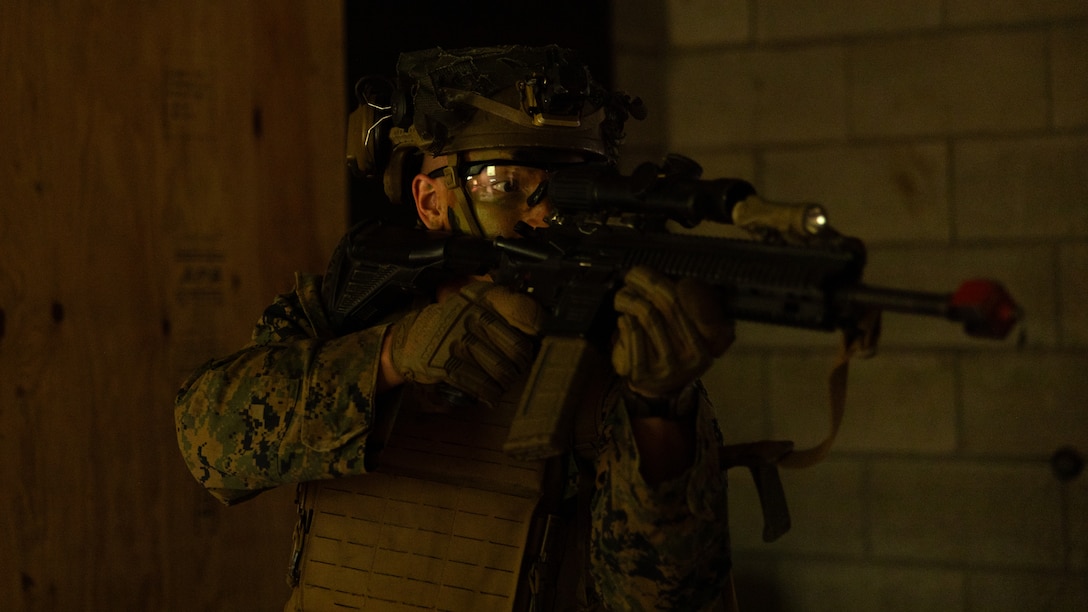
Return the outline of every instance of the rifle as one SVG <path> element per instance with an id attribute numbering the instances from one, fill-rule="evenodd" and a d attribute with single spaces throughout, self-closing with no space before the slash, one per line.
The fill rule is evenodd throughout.
<path id="1" fill-rule="evenodd" d="M 1022 314 L 1000 283 L 986 279 L 967 280 L 953 293 L 937 293 L 872 286 L 861 282 L 867 255 L 862 241 L 839 234 L 828 225 L 826 212 L 818 204 L 784 204 L 760 200 L 750 183 L 736 179 L 701 180 L 699 164 L 679 156 L 667 156 L 664 165 L 643 164 L 628 177 L 607 166 L 587 166 L 558 170 L 548 181 L 547 194 L 555 210 L 547 228 L 518 227 L 521 237 L 488 239 L 401 227 L 379 221 L 363 222 L 347 234 L 326 278 L 326 296 L 338 296 L 328 316 L 340 331 L 366 328 L 380 317 L 452 278 L 485 274 L 538 300 L 546 312 L 541 345 L 504 448 L 519 459 L 540 459 L 558 455 L 568 449 L 573 411 L 594 344 L 603 346 L 615 325 L 612 298 L 628 269 L 642 264 L 674 278 L 693 277 L 715 288 L 728 318 L 801 328 L 855 332 L 866 318 L 883 311 L 944 318 L 961 324 L 971 337 L 1004 339 Z M 671 220 L 689 228 L 704 222 L 729 223 L 744 229 L 757 239 L 719 238 L 670 233 L 665 225 Z"/>

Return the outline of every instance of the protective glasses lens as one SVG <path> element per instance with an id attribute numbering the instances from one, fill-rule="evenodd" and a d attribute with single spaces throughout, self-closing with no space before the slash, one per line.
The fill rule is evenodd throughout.
<path id="1" fill-rule="evenodd" d="M 467 169 L 465 183 L 471 198 L 476 204 L 505 206 L 536 205 L 541 199 L 550 173 L 547 169 L 527 165 L 495 162 L 471 164 Z"/>

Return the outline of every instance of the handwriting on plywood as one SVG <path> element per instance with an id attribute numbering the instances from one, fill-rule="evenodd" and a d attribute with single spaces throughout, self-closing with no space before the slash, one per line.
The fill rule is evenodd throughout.
<path id="1" fill-rule="evenodd" d="M 214 135 L 215 111 L 215 100 L 212 80 L 207 72 L 200 70 L 169 68 L 164 71 L 164 99 L 165 103 L 164 122 L 166 140 L 203 140 L 212 139 Z"/>
<path id="2" fill-rule="evenodd" d="M 179 303 L 197 301 L 218 305 L 222 304 L 224 297 L 224 275 L 223 266 L 225 257 L 221 248 L 181 248 L 175 251 L 176 285 L 175 295 Z"/>
<path id="3" fill-rule="evenodd" d="M 224 351 L 220 322 L 226 296 L 225 254 L 222 245 L 213 240 L 201 239 L 182 239 L 174 252 L 173 263 L 173 300 L 171 320 L 172 356 L 173 366 L 180 380 L 184 379 L 195 367 L 209 358 Z"/>

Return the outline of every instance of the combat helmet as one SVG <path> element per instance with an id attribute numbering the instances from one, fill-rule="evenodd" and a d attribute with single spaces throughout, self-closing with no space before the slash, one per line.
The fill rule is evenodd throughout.
<path id="1" fill-rule="evenodd" d="M 630 116 L 641 120 L 646 115 L 641 101 L 603 87 L 571 50 L 552 45 L 540 47 L 508 46 L 448 50 L 437 48 L 400 54 L 394 81 L 372 77 L 361 80 L 355 89 L 360 102 L 349 123 L 348 162 L 352 169 L 366 177 L 382 179 L 388 200 L 398 206 L 411 197 L 406 184 L 418 168 L 421 153 L 446 157 L 445 184 L 459 195 L 455 210 L 461 231 L 477 235 L 481 233 L 460 174 L 467 151 L 498 148 L 553 149 L 581 152 L 588 160 L 615 164 L 625 122 Z"/>

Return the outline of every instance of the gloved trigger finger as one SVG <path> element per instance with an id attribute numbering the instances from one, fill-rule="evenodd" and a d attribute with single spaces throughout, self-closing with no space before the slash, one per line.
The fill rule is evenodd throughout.
<path id="1" fill-rule="evenodd" d="M 452 364 L 448 372 L 448 382 L 455 387 L 485 402 L 492 403 L 500 399 L 505 391 L 505 387 L 501 382 L 496 380 L 477 365 L 460 359 L 460 363 Z"/>
<path id="2" fill-rule="evenodd" d="M 496 354 L 500 355 L 509 361 L 516 363 L 519 368 L 523 368 L 532 361 L 535 346 L 532 338 L 520 332 L 509 325 L 497 315 L 485 310 L 469 328 L 472 333 L 485 340 Z"/>
<path id="3" fill-rule="evenodd" d="M 531 353 L 527 347 L 523 350 L 510 354 L 505 354 L 487 341 L 473 335 L 469 335 L 456 345 L 455 354 L 462 359 L 487 372 L 504 387 L 508 386 L 531 365 Z"/>

